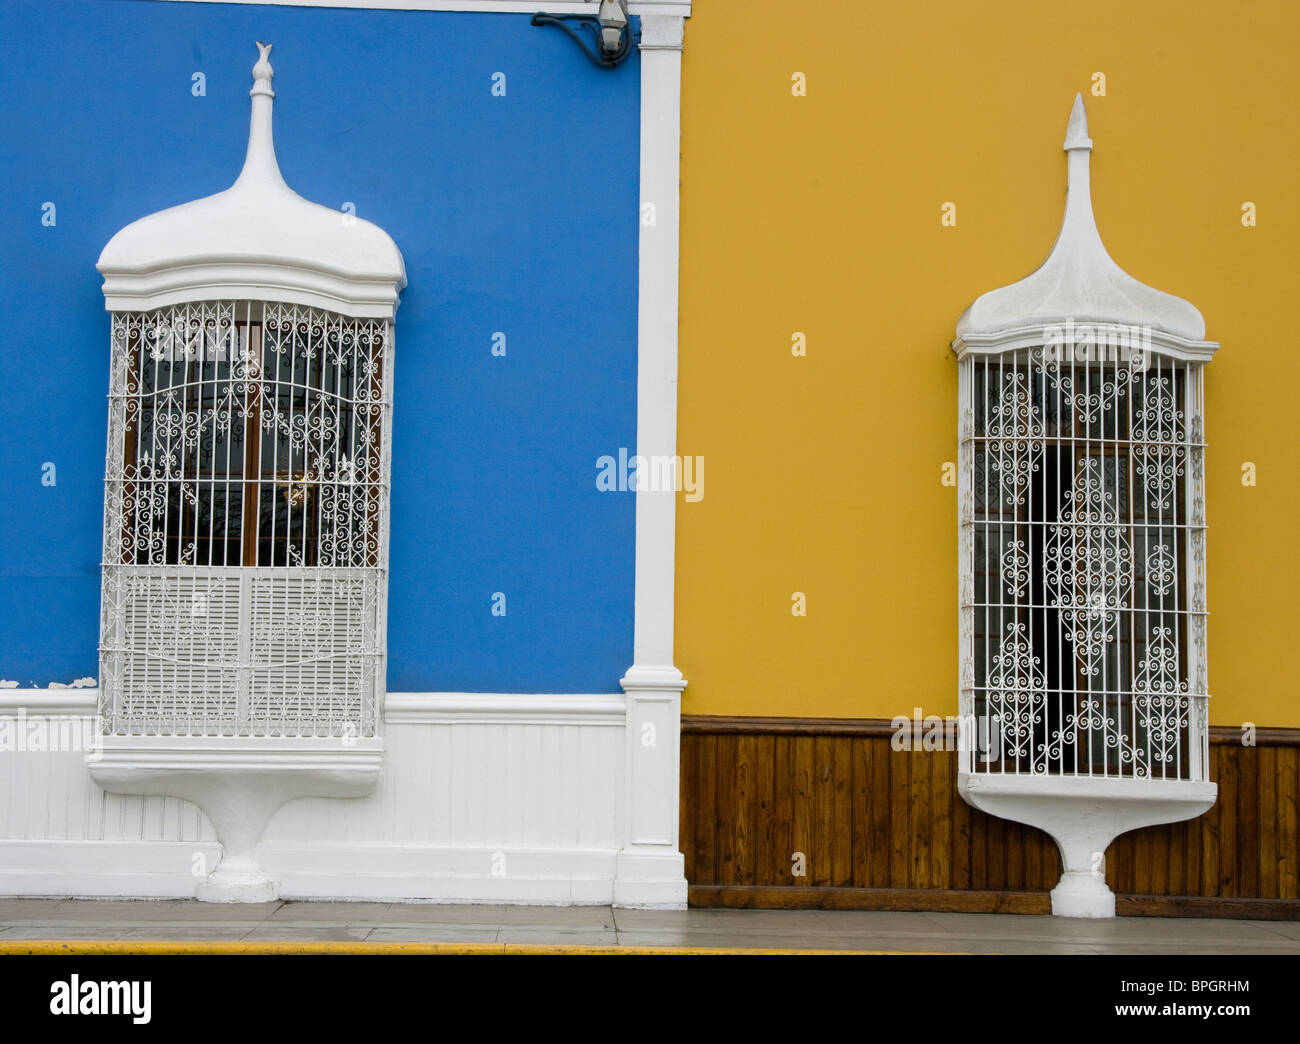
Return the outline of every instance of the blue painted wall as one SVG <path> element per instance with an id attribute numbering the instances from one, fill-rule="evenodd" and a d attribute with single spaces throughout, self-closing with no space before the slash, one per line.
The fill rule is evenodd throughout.
<path id="1" fill-rule="evenodd" d="M 35 686 L 96 674 L 109 326 L 94 262 L 115 230 L 148 213 L 227 188 L 243 163 L 255 38 L 274 43 L 276 144 L 284 179 L 305 198 L 333 207 L 348 201 L 393 236 L 405 255 L 409 281 L 397 318 L 388 681 L 391 691 L 612 692 L 632 658 L 634 495 L 596 491 L 596 458 L 635 444 L 639 72 L 635 55 L 616 71 L 597 70 L 556 28 L 532 28 L 524 15 L 386 12 L 114 0 L 43 3 L 6 1 L 0 45 L 0 362 L 0 677 Z M 504 359 L 489 352 L 496 331 L 508 335 Z M 506 73 L 506 97 L 490 94 L 494 72 Z M 506 617 L 490 615 L 496 591 L 507 595 Z M 206 97 L 191 95 L 194 72 L 206 74 Z M 42 226 L 42 204 L 56 204 L 56 226 Z M 56 465 L 56 486 L 42 486 L 43 463 Z"/>

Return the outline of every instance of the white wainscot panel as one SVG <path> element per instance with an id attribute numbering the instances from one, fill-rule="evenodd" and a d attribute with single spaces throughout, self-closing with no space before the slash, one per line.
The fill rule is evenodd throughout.
<path id="1" fill-rule="evenodd" d="M 281 878 L 283 898 L 378 898 L 455 902 L 610 903 L 623 813 L 624 697 L 619 695 L 388 694 L 385 730 L 387 751 L 381 785 L 362 799 L 301 798 L 282 807 L 267 828 L 258 858 Z M 91 782 L 81 749 L 15 750 L 0 741 L 0 895 L 192 897 L 198 868 L 214 866 L 221 852 L 211 825 L 196 807 L 180 799 L 108 795 Z M 90 727 L 97 692 L 11 691 L 0 693 L 0 717 L 30 730 L 30 721 L 60 711 L 67 732 Z"/>

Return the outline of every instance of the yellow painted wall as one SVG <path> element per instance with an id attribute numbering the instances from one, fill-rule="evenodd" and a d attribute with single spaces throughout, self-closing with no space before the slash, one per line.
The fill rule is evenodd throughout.
<path id="1" fill-rule="evenodd" d="M 979 293 L 1024 277 L 1047 255 L 1060 223 L 1065 190 L 1064 132 L 1074 92 L 1084 90 L 1093 142 L 1093 194 L 1098 223 L 1112 257 L 1136 278 L 1194 302 L 1222 349 L 1207 371 L 1211 722 L 1300 727 L 1300 689 L 1295 668 L 1300 567 L 1300 493 L 1297 488 L 1300 364 L 1294 312 L 1300 304 L 1300 3 L 1089 0 L 1085 3 L 696 0 L 683 60 L 679 451 L 706 458 L 705 498 L 678 506 L 676 661 L 688 680 L 684 713 L 869 717 L 956 712 L 956 490 L 940 485 L 941 463 L 956 459 L 956 364 L 948 348 L 958 316 Z M 1258 227 L 1241 227 L 1241 203 L 1257 203 Z M 808 617 L 790 615 L 793 591 L 807 592 Z M 807 358 L 791 357 L 792 332 L 808 335 Z M 940 206 L 956 202 L 958 226 L 940 227 Z M 1241 486 L 1242 462 L 1257 463 L 1258 487 Z M 807 74 L 807 97 L 791 96 L 793 72 Z M 1106 73 L 1106 97 L 1089 94 L 1095 71 Z"/>

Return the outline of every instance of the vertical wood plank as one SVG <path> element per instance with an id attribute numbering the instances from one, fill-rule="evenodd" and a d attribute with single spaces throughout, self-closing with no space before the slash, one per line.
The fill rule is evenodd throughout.
<path id="1" fill-rule="evenodd" d="M 1064 869 L 1059 850 L 1054 841 L 1049 837 L 1045 837 L 1042 843 L 1042 854 L 1043 876 L 1040 890 L 1048 891 L 1058 883 Z"/>
<path id="2" fill-rule="evenodd" d="M 994 816 L 986 816 L 986 843 L 985 872 L 986 888 L 998 890 L 1006 889 L 1006 863 L 1005 852 L 1009 830 L 1007 821 Z"/>
<path id="3" fill-rule="evenodd" d="M 855 737 L 852 746 L 852 883 L 856 887 L 871 887 L 872 804 L 874 795 L 872 757 L 873 748 L 870 737 Z"/>
<path id="4" fill-rule="evenodd" d="M 888 888 L 910 888 L 909 865 L 911 857 L 909 804 L 911 791 L 909 774 L 912 768 L 910 753 L 895 751 L 890 747 L 889 753 L 890 788 L 891 798 L 890 831 L 890 870 Z"/>
<path id="5" fill-rule="evenodd" d="M 813 824 L 813 846 L 817 852 L 809 876 L 809 883 L 816 886 L 829 886 L 832 882 L 834 859 L 835 828 L 833 802 L 834 781 L 832 777 L 833 771 L 833 752 L 834 736 L 817 736 L 812 739 L 813 758 L 811 811 Z"/>
<path id="6" fill-rule="evenodd" d="M 1184 880 L 1185 874 L 1185 823 L 1168 824 L 1167 831 L 1167 846 L 1165 865 L 1165 894 L 1174 895 L 1186 895 Z"/>
<path id="7" fill-rule="evenodd" d="M 1133 882 L 1134 852 L 1134 835 L 1128 834 L 1115 839 L 1108 849 L 1105 857 L 1106 867 L 1106 876 L 1108 884 L 1116 893 L 1129 894 L 1135 891 Z"/>
<path id="8" fill-rule="evenodd" d="M 764 884 L 772 882 L 773 844 L 773 814 L 774 792 L 773 757 L 774 737 L 770 736 L 753 737 L 752 758 L 752 787 L 753 798 L 750 823 L 750 851 L 752 855 L 752 884 Z"/>
<path id="9" fill-rule="evenodd" d="M 872 856 L 871 871 L 873 887 L 889 887 L 893 857 L 892 830 L 891 824 L 892 810 L 892 766 L 896 756 L 887 739 L 880 737 L 874 737 L 866 741 L 872 745 L 872 768 L 874 787 L 871 830 L 872 834 Z"/>
<path id="10" fill-rule="evenodd" d="M 716 746 L 717 736 L 713 734 L 702 734 L 697 737 L 697 770 L 695 860 L 697 884 L 718 884 L 716 849 Z"/>
<path id="11" fill-rule="evenodd" d="M 804 883 L 793 878 L 791 872 L 791 858 L 794 850 L 792 828 L 794 812 L 793 803 L 794 770 L 792 754 L 792 739 L 785 736 L 773 736 L 772 740 L 773 758 L 773 801 L 772 884 L 784 886 Z"/>
<path id="12" fill-rule="evenodd" d="M 1238 862 L 1238 831 L 1239 793 L 1236 748 L 1221 744 L 1210 748 L 1216 751 L 1219 768 L 1219 804 L 1221 811 L 1219 849 L 1219 894 L 1228 897 L 1240 896 Z"/>
<path id="13" fill-rule="evenodd" d="M 1201 842 L 1203 827 L 1199 818 L 1183 823 L 1185 840 L 1184 857 L 1184 875 L 1183 894 L 1191 896 L 1201 895 L 1201 877 L 1202 861 Z"/>
<path id="14" fill-rule="evenodd" d="M 910 800 L 909 831 L 912 848 L 910 887 L 919 888 L 929 888 L 931 875 L 930 855 L 931 845 L 931 770 L 935 759 L 932 753 L 914 749 L 910 754 L 905 755 L 909 763 L 910 783 Z"/>
<path id="15" fill-rule="evenodd" d="M 1253 894 L 1261 897 L 1274 898 L 1278 897 L 1278 885 L 1279 869 L 1276 850 L 1277 832 L 1277 748 L 1261 747 L 1256 750 L 1257 766 L 1255 775 L 1256 783 L 1256 821 L 1258 825 L 1258 891 Z"/>
<path id="16" fill-rule="evenodd" d="M 1026 846 L 1034 841 L 1034 831 L 1023 824 L 1016 823 L 1008 825 L 1006 853 L 1006 887 L 1010 890 L 1024 890 L 1024 854 Z"/>
<path id="17" fill-rule="evenodd" d="M 1279 782 L 1277 787 L 1278 829 L 1277 855 L 1279 866 L 1279 895 L 1286 898 L 1300 898 L 1300 796 L 1300 747 L 1281 748 L 1278 753 L 1277 769 Z"/>
<path id="18" fill-rule="evenodd" d="M 1028 891 L 1041 890 L 1042 862 L 1042 831 L 1029 830 L 1025 839 L 1025 845 L 1022 866 L 1022 889 Z"/>
<path id="19" fill-rule="evenodd" d="M 1172 832 L 1170 824 L 1163 824 L 1149 828 L 1142 833 L 1147 833 L 1151 864 L 1150 893 L 1160 895 L 1169 894 L 1169 855 Z"/>
<path id="20" fill-rule="evenodd" d="M 804 868 L 806 876 L 791 882 L 800 886 L 810 885 L 818 871 L 817 866 L 822 854 L 815 851 L 814 827 L 812 822 L 813 800 L 812 785 L 813 769 L 813 737 L 804 735 L 792 738 L 793 781 L 792 790 L 793 812 L 791 826 L 791 842 L 792 852 L 804 852 Z"/>
<path id="21" fill-rule="evenodd" d="M 740 883 L 736 878 L 738 837 L 739 826 L 735 791 L 737 743 L 741 737 L 735 734 L 725 734 L 717 736 L 716 803 L 716 829 L 718 860 L 716 871 L 719 883 L 729 885 Z"/>
<path id="22" fill-rule="evenodd" d="M 927 755 L 932 759 L 932 804 L 933 816 L 931 824 L 931 869 L 930 878 L 932 887 L 946 889 L 952 888 L 952 807 L 954 801 L 962 802 L 955 789 L 957 756 L 955 752 L 944 750 Z"/>
<path id="23" fill-rule="evenodd" d="M 976 890 L 985 890 L 988 886 L 988 834 L 990 817 L 978 810 L 973 809 L 969 812 L 971 832 L 971 887 Z"/>
<path id="24" fill-rule="evenodd" d="M 853 739 L 845 736 L 837 736 L 832 738 L 832 752 L 831 773 L 833 826 L 831 835 L 832 849 L 831 884 L 836 887 L 850 887 L 853 880 L 853 834 L 854 828 L 852 778 L 853 756 Z"/>
<path id="25" fill-rule="evenodd" d="M 971 808 L 960 796 L 954 794 L 951 804 L 951 818 L 950 823 L 951 851 L 950 888 L 964 890 L 972 888 L 971 857 L 972 853 Z M 955 773 L 956 765 L 954 760 L 953 770 Z"/>
<path id="26" fill-rule="evenodd" d="M 1153 849 L 1150 830 L 1136 831 L 1132 836 L 1133 844 L 1133 855 L 1134 891 L 1141 895 L 1151 894 L 1153 877 Z"/>
<path id="27" fill-rule="evenodd" d="M 735 861 L 733 877 L 736 884 L 751 885 L 755 882 L 755 840 L 753 828 L 757 798 L 755 783 L 755 736 L 743 734 L 736 737 L 732 792 L 733 798 L 732 816 L 735 834 Z"/>
<path id="28" fill-rule="evenodd" d="M 1214 779 L 1220 783 L 1219 795 L 1214 806 L 1200 818 L 1200 847 L 1201 859 L 1199 896 L 1216 896 L 1220 894 L 1220 877 L 1219 854 L 1221 847 L 1221 829 L 1223 809 L 1223 793 L 1217 746 L 1210 746 L 1210 764 Z"/>
<path id="29" fill-rule="evenodd" d="M 1261 748 L 1248 748 L 1224 744 L 1225 749 L 1231 750 L 1238 768 L 1238 896 L 1260 896 L 1259 805 L 1259 756 Z"/>

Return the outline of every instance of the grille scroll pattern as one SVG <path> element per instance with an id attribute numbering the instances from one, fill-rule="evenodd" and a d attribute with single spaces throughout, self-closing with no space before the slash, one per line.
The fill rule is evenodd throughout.
<path id="1" fill-rule="evenodd" d="M 970 353 L 961 360 L 959 433 L 960 687 L 965 771 L 1204 780 L 1208 753 L 1204 559 L 1205 525 L 1201 363 L 1176 360 L 1122 343 L 1094 346 L 1053 345 L 984 355 Z"/>
<path id="2" fill-rule="evenodd" d="M 106 478 L 101 627 L 101 718 L 107 735 L 374 737 L 383 675 L 392 359 L 391 324 L 289 305 L 225 300 L 113 315 Z"/>

